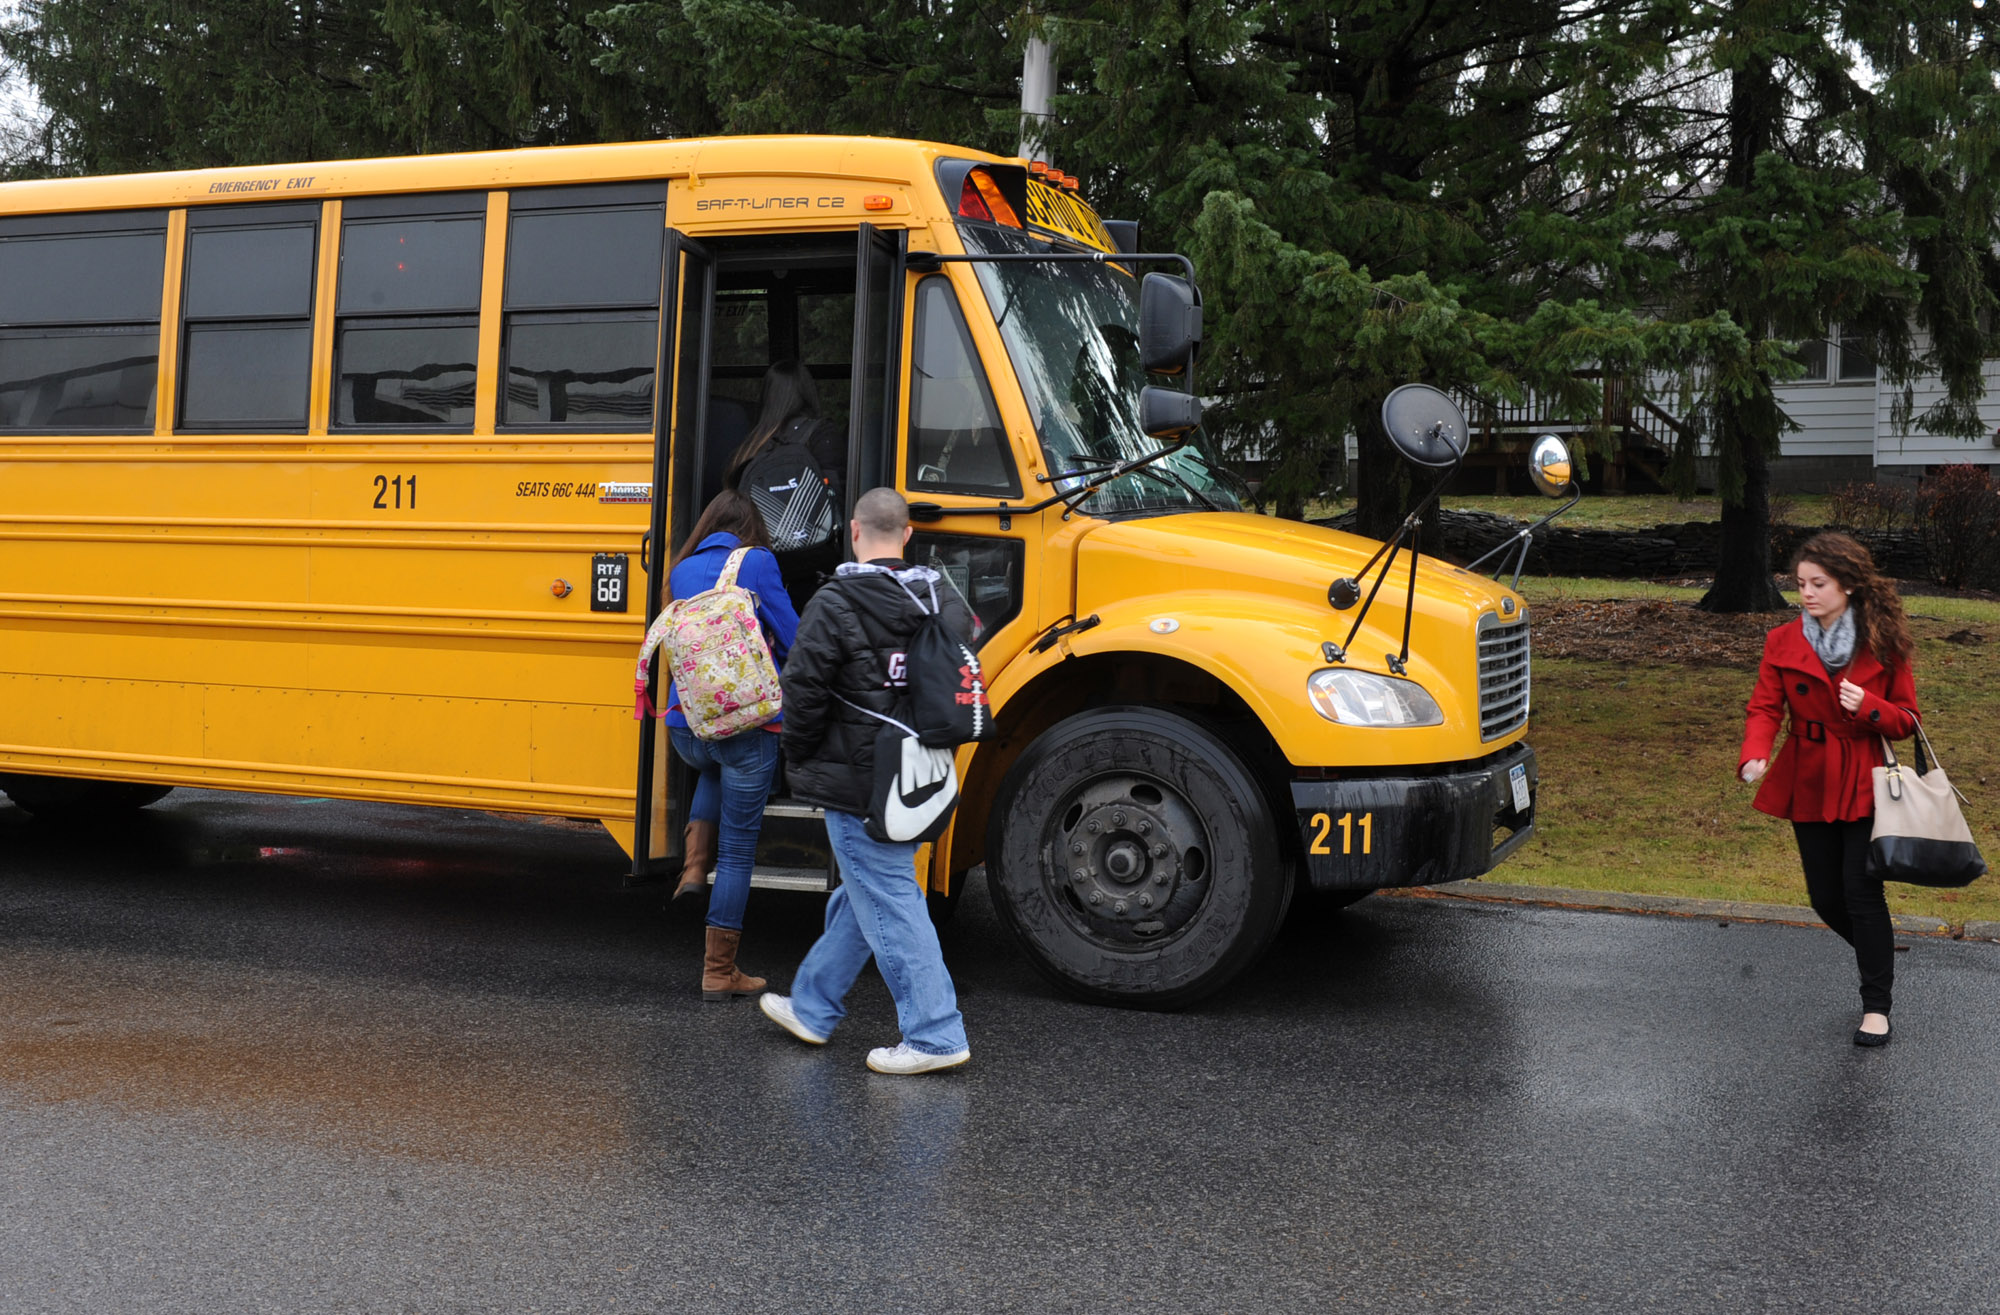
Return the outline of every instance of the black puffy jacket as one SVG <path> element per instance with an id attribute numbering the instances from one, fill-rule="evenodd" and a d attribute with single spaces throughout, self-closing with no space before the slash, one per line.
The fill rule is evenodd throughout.
<path id="1" fill-rule="evenodd" d="M 959 635 L 971 634 L 971 617 L 958 593 L 932 571 L 893 558 L 846 565 L 808 601 L 783 672 L 783 753 L 791 796 L 825 809 L 865 816 L 874 773 L 874 742 L 884 723 L 849 704 L 895 716 L 903 682 L 903 651 L 925 612 L 909 597 L 911 592 L 928 603 L 933 579 L 946 623 Z"/>

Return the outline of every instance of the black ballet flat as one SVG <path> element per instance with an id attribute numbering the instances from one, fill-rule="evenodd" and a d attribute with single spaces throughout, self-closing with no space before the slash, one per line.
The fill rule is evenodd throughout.
<path id="1" fill-rule="evenodd" d="M 1857 1046 L 1873 1048 L 1887 1045 L 1892 1037 L 1893 1024 L 1890 1029 L 1878 1034 L 1869 1033 L 1857 1028 L 1853 1038 L 1853 1044 Z"/>

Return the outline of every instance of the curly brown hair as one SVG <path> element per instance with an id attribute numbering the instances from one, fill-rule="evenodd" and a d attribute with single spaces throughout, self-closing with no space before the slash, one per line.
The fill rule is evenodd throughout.
<path id="1" fill-rule="evenodd" d="M 1893 581 L 1881 574 L 1867 548 L 1849 535 L 1827 531 L 1809 538 L 1793 556 L 1792 571 L 1808 561 L 1822 568 L 1848 592 L 1851 606 L 1856 610 L 1857 630 L 1862 642 L 1884 666 L 1906 664 L 1915 650 L 1903 606 Z"/>

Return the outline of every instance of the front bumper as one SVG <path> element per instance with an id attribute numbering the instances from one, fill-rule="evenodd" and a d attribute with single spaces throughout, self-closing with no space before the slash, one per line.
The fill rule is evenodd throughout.
<path id="1" fill-rule="evenodd" d="M 1526 744 L 1519 744 L 1456 771 L 1424 776 L 1371 776 L 1332 780 L 1294 781 L 1291 786 L 1311 886 L 1323 890 L 1347 890 L 1436 884 L 1483 875 L 1519 847 L 1532 833 L 1538 774 L 1534 750 Z M 1527 808 L 1516 807 L 1516 782 L 1526 786 Z"/>

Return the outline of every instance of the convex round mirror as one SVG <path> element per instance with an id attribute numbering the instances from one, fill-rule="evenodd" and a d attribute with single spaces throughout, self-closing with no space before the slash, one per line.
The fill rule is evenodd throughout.
<path id="1" fill-rule="evenodd" d="M 1529 458 L 1529 473 L 1532 481 L 1539 492 L 1548 497 L 1561 497 L 1569 490 L 1573 471 L 1571 455 L 1565 443 L 1555 435 L 1541 435 L 1533 442 Z"/>
<path id="2" fill-rule="evenodd" d="M 1385 399 L 1382 410 L 1382 423 L 1392 444 L 1413 464 L 1439 470 L 1453 465 L 1462 457 L 1468 441 L 1468 428 L 1461 410 L 1446 393 L 1430 385 L 1408 384 L 1394 389 Z"/>

